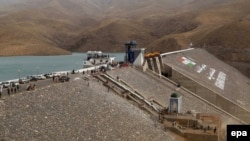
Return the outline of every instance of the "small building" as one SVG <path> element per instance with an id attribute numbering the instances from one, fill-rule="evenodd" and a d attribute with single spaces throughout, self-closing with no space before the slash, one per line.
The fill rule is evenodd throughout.
<path id="1" fill-rule="evenodd" d="M 168 109 L 169 113 L 180 113 L 181 109 L 182 101 L 182 96 L 177 93 L 172 93 L 169 100 L 169 111 Z"/>

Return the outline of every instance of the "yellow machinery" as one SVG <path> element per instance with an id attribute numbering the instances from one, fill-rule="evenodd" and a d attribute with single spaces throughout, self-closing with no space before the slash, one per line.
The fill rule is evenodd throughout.
<path id="1" fill-rule="evenodd" d="M 149 53 L 145 54 L 145 58 L 148 58 L 157 57 L 161 54 L 158 52 L 152 52 L 154 53 Z"/>

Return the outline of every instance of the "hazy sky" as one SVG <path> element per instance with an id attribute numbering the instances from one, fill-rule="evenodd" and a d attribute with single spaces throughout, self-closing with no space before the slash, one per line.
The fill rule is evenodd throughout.
<path id="1" fill-rule="evenodd" d="M 0 0 L 0 4 L 3 5 L 8 5 L 16 3 L 24 2 L 28 0 Z"/>

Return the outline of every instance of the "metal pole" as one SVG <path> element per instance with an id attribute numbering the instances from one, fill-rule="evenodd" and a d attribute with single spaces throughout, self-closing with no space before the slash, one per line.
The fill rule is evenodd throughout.
<path id="1" fill-rule="evenodd" d="M 39 67 L 35 68 L 37 69 L 37 76 L 39 72 Z"/>
<path id="2" fill-rule="evenodd" d="M 53 68 L 53 72 L 55 72 L 55 67 L 56 65 L 54 63 Z"/>
<path id="3" fill-rule="evenodd" d="M 20 69 L 18 69 L 18 74 L 20 80 Z"/>
<path id="4" fill-rule="evenodd" d="M 76 71 L 78 68 L 78 67 L 77 63 L 75 63 L 76 67 Z"/>

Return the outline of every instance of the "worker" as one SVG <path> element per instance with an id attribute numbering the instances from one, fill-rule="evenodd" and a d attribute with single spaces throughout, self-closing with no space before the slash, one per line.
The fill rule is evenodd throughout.
<path id="1" fill-rule="evenodd" d="M 3 90 L 3 86 L 1 84 L 0 86 L 0 98 L 1 98 Z"/>

